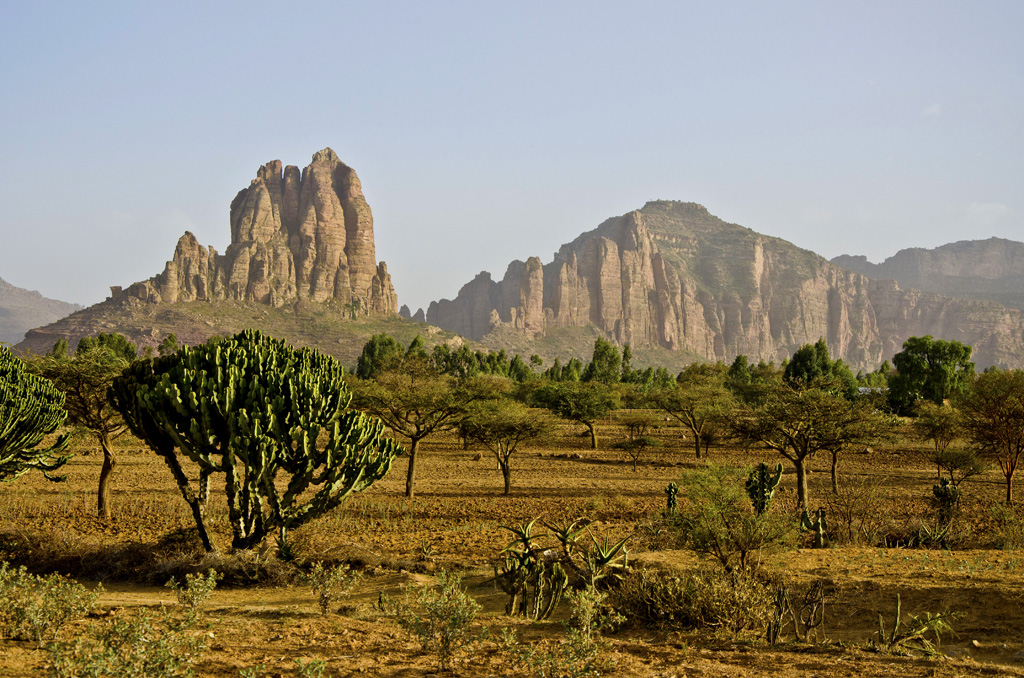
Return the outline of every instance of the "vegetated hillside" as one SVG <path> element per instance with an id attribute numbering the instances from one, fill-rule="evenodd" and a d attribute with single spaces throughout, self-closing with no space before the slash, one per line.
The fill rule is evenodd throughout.
<path id="1" fill-rule="evenodd" d="M 655 200 L 636 211 L 610 219 L 560 248 L 550 263 L 543 265 L 538 257 L 512 262 L 500 283 L 483 272 L 464 286 L 455 299 L 431 303 L 426 321 L 489 345 L 508 344 L 510 333 L 534 339 L 549 337 L 556 328 L 593 328 L 613 340 L 640 349 L 658 349 L 701 359 L 731 361 L 738 353 L 775 362 L 787 358 L 800 346 L 824 337 L 836 355 L 857 368 L 873 368 L 899 351 L 907 337 L 926 334 L 972 344 L 978 365 L 1024 366 L 1024 313 L 987 301 L 954 299 L 936 294 L 902 289 L 894 282 L 875 280 L 834 265 L 818 255 L 780 239 L 720 220 L 699 204 Z"/>
<path id="2" fill-rule="evenodd" d="M 994 237 L 984 240 L 968 240 L 947 244 L 933 249 L 913 248 L 901 250 L 879 264 L 870 263 L 865 256 L 842 255 L 831 260 L 833 264 L 872 278 L 896 280 L 901 287 L 918 289 L 948 296 L 992 301 L 1015 309 L 1024 309 L 1024 243 Z"/>
<path id="3" fill-rule="evenodd" d="M 397 318 L 397 297 L 384 262 L 376 263 L 372 216 L 356 174 L 329 148 L 315 153 L 309 166 L 302 170 L 275 160 L 260 167 L 250 185 L 238 193 L 230 205 L 231 243 L 223 255 L 198 243 L 193 233 L 184 233 L 163 273 L 125 288 L 111 287 L 111 298 L 55 323 L 30 331 L 17 349 L 36 353 L 48 351 L 59 338 L 66 338 L 73 347 L 81 337 L 117 330 L 141 346 L 155 346 L 169 333 L 190 344 L 252 326 L 301 345 L 314 346 L 340 358 L 353 360 L 376 327 L 395 325 L 398 337 L 416 334 L 409 328 L 426 328 Z"/>
<path id="4" fill-rule="evenodd" d="M 79 305 L 43 297 L 39 292 L 19 288 L 0 278 L 0 342 L 14 344 L 18 343 L 24 338 L 25 332 L 34 327 L 52 322 L 81 309 Z"/>

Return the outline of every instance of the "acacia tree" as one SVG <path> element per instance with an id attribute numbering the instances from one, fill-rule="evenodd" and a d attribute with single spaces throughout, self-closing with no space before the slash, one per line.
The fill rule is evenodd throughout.
<path id="1" fill-rule="evenodd" d="M 572 381 L 550 384 L 534 392 L 533 399 L 536 403 L 548 409 L 560 417 L 584 425 L 591 436 L 591 449 L 597 449 L 596 421 L 618 407 L 618 398 L 611 388 L 600 382 L 581 383 Z"/>
<path id="2" fill-rule="evenodd" d="M 395 365 L 379 373 L 374 380 L 361 381 L 354 386 L 354 406 L 377 417 L 397 433 L 409 438 L 408 463 L 405 493 L 411 499 L 414 495 L 414 487 L 420 441 L 433 434 L 458 427 L 468 411 L 468 406 L 480 394 L 464 382 L 460 383 L 450 376 L 440 374 L 424 360 L 412 359 Z"/>
<path id="3" fill-rule="evenodd" d="M 550 430 L 548 423 L 525 406 L 512 400 L 500 399 L 489 401 L 475 408 L 465 421 L 464 429 L 467 436 L 488 448 L 494 456 L 504 479 L 504 495 L 510 494 L 512 481 L 512 458 L 519 445 L 540 438 Z"/>
<path id="4" fill-rule="evenodd" d="M 798 506 L 808 508 L 807 460 L 820 450 L 838 451 L 856 443 L 869 441 L 886 434 L 891 428 L 891 420 L 878 412 L 866 402 L 858 400 L 851 402 L 834 390 L 831 383 L 819 384 L 806 388 L 782 386 L 767 396 L 761 404 L 742 413 L 734 423 L 736 432 L 742 437 L 752 442 L 760 442 L 777 451 L 793 463 L 796 473 Z"/>
<path id="5" fill-rule="evenodd" d="M 222 474 L 235 550 L 258 546 L 276 529 L 279 533 L 279 545 L 284 546 L 287 532 L 338 506 L 351 492 L 361 491 L 386 474 L 400 449 L 395 442 L 383 436 L 383 423 L 348 408 L 351 398 L 344 383 L 342 366 L 333 358 L 309 349 L 296 349 L 251 329 L 231 337 L 190 348 L 181 348 L 175 355 L 134 363 L 113 384 L 114 403 L 134 433 L 165 459 L 193 513 L 206 550 L 217 550 L 204 520 L 212 475 Z M 179 453 L 199 467 L 199 491 L 192 488 Z"/>
<path id="6" fill-rule="evenodd" d="M 121 334 L 101 334 L 96 337 L 88 337 L 81 340 L 73 356 L 68 357 L 59 342 L 48 355 L 31 363 L 33 371 L 51 380 L 65 395 L 69 423 L 89 431 L 100 445 L 103 457 L 98 486 L 97 509 L 99 517 L 108 521 L 111 517 L 111 477 L 117 462 L 111 443 L 128 430 L 120 414 L 111 404 L 108 392 L 114 380 L 136 358 L 136 347 Z"/>
<path id="7" fill-rule="evenodd" d="M 949 445 L 963 433 L 960 413 L 948 403 L 936 404 L 930 401 L 919 401 L 914 407 L 915 417 L 911 420 L 911 425 L 914 432 L 920 439 L 934 442 L 934 455 L 938 468 L 938 477 L 942 475 L 942 459 Z"/>
<path id="8" fill-rule="evenodd" d="M 48 480 L 58 481 L 64 478 L 50 475 L 66 463 L 70 456 L 63 454 L 70 439 L 70 434 L 61 434 L 49 448 L 40 446 L 45 437 L 55 432 L 65 422 L 67 414 L 64 408 L 64 395 L 46 379 L 29 373 L 21 360 L 13 356 L 8 347 L 0 345 L 0 482 L 13 480 L 30 470 L 40 470 Z"/>
<path id="9" fill-rule="evenodd" d="M 1024 448 L 1024 373 L 1020 370 L 1004 371 L 992 370 L 978 376 L 969 395 L 962 402 L 963 423 L 967 435 L 981 452 L 996 459 L 1004 476 L 1006 484 L 1006 504 L 1013 504 L 1013 478 Z"/>
<path id="10" fill-rule="evenodd" d="M 715 366 L 694 364 L 683 370 L 672 388 L 660 390 L 653 398 L 664 411 L 687 427 L 693 436 L 696 459 L 707 455 L 709 443 L 725 423 L 730 413 L 734 411 L 736 404 L 734 397 L 725 384 L 726 374 Z"/>

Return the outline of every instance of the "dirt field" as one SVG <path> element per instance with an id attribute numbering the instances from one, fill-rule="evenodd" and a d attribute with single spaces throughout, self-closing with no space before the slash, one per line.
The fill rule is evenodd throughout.
<path id="1" fill-rule="evenodd" d="M 201 628 L 210 647 L 194 669 L 199 676 L 232 676 L 261 665 L 260 676 L 301 676 L 294 660 L 323 659 L 328 666 L 324 675 L 425 676 L 437 673 L 437 657 L 423 652 L 414 638 L 373 607 L 381 591 L 397 596 L 403 585 L 427 583 L 440 568 L 459 571 L 483 611 L 480 620 L 493 634 L 512 625 L 524 642 L 562 643 L 566 604 L 549 620 L 534 623 L 504 616 L 505 595 L 493 585 L 491 561 L 510 538 L 500 526 L 540 517 L 550 520 L 584 517 L 602 534 L 631 537 L 631 562 L 673 568 L 693 562 L 695 555 L 677 550 L 653 550 L 640 527 L 664 509 L 664 486 L 698 465 L 679 428 L 660 429 L 666 446 L 644 455 L 636 472 L 620 452 L 587 450 L 579 431 L 565 426 L 547 447 L 522 449 L 515 460 L 512 496 L 501 496 L 502 480 L 492 459 L 464 449 L 453 436 L 424 441 L 414 500 L 403 497 L 406 462 L 400 458 L 387 478 L 294 536 L 300 560 L 348 561 L 364 570 L 364 577 L 344 613 L 321 617 L 311 590 L 296 582 L 275 586 L 219 587 L 206 606 Z M 898 445 L 844 454 L 839 471 L 845 487 L 877 484 L 866 517 L 891 536 L 889 548 L 839 545 L 823 549 L 802 548 L 770 556 L 766 566 L 798 590 L 819 579 L 829 590 L 822 642 L 768 644 L 756 638 L 731 638 L 709 633 L 627 629 L 608 635 L 607 657 L 614 662 L 613 676 L 939 676 L 1024 675 L 1024 554 L 993 548 L 998 534 L 987 509 L 1003 496 L 1002 477 L 996 468 L 965 485 L 964 526 L 952 551 L 896 547 L 919 519 L 926 518 L 935 471 L 923 447 Z M 30 567 L 56 563 L 90 586 L 103 579 L 99 618 L 140 607 L 176 606 L 173 592 L 162 586 L 162 574 L 203 558 L 185 536 L 192 521 L 163 464 L 136 441 L 123 441 L 114 478 L 114 520 L 106 525 L 94 517 L 95 485 L 100 463 L 98 454 L 80 454 L 67 466 L 68 482 L 57 485 L 29 475 L 0 489 L 0 546 Z M 882 612 L 889 626 L 898 593 L 905 613 L 957 611 L 956 636 L 942 639 L 942 656 L 930 658 L 877 653 L 867 649 Z M 32 643 L 0 640 L 0 676 L 45 676 L 47 654 Z M 450 672 L 462 676 L 521 676 L 495 642 L 485 640 Z M 713 462 L 738 465 L 783 461 L 770 451 L 713 448 Z M 812 461 L 811 502 L 821 504 L 830 492 L 827 456 Z M 795 504 L 794 475 L 788 466 L 776 502 L 787 508 Z M 608 446 L 623 434 L 608 425 L 601 432 Z M 62 637 L 73 637 L 96 619 L 88 619 L 67 630 Z"/>

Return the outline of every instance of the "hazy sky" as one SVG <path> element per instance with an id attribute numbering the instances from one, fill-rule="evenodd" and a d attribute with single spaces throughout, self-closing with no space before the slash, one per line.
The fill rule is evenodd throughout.
<path id="1" fill-rule="evenodd" d="M 106 2 L 0 2 L 0 278 L 56 298 L 87 304 L 103 300 L 110 285 L 127 285 L 160 272 L 185 229 L 222 252 L 229 242 L 228 205 L 268 159 L 305 167 L 314 152 L 329 145 L 358 172 L 374 215 L 378 258 L 387 261 L 400 298 L 414 309 L 455 293 L 482 269 L 500 280 L 509 261 L 537 254 L 546 264 L 558 246 L 605 220 L 659 198 L 699 202 L 720 217 L 829 256 L 851 252 L 878 261 L 902 248 L 993 236 L 1024 240 L 1024 46 L 1024 2 L 556 2 L 419 2 Z"/>

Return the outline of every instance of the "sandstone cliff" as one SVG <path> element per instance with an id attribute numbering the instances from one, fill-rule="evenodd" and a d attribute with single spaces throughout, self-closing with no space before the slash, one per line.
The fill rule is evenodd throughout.
<path id="1" fill-rule="evenodd" d="M 19 288 L 0 278 L 0 342 L 14 344 L 22 341 L 26 331 L 37 326 L 50 323 L 81 309 L 78 305 L 46 298 L 38 292 Z"/>
<path id="2" fill-rule="evenodd" d="M 430 323 L 479 341 L 491 334 L 511 330 L 538 338 L 553 328 L 593 326 L 619 343 L 642 347 L 661 347 L 711 360 L 731 360 L 737 353 L 776 362 L 790 356 L 798 347 L 824 336 L 835 354 L 857 368 L 871 368 L 893 355 L 907 337 L 926 334 L 973 344 L 977 363 L 1024 366 L 1024 313 L 987 302 L 954 299 L 915 291 L 903 291 L 892 281 L 877 281 L 834 265 L 819 256 L 788 243 L 715 218 L 700 204 L 658 201 L 621 217 L 613 218 L 561 248 L 546 266 L 537 257 L 511 263 L 500 283 L 484 272 L 462 288 L 455 299 L 432 302 L 426 316 Z"/>
<path id="3" fill-rule="evenodd" d="M 153 303 L 224 300 L 247 301 L 278 307 L 290 302 L 335 300 L 362 312 L 397 313 L 397 297 L 385 264 L 375 262 L 372 214 L 362 194 L 360 181 L 352 169 L 340 161 L 329 147 L 315 154 L 310 165 L 301 171 L 295 166 L 283 167 L 278 159 L 260 167 L 250 186 L 239 192 L 230 206 L 231 241 L 223 255 L 200 244 L 192 233 L 187 232 L 179 239 L 174 255 L 161 274 L 123 290 L 112 287 L 112 300 L 131 298 Z"/>
<path id="4" fill-rule="evenodd" d="M 997 238 L 990 238 L 985 240 L 960 241 L 932 249 L 913 248 L 902 250 L 879 264 L 870 263 L 865 256 L 842 255 L 833 259 L 832 263 L 872 278 L 896 280 L 901 287 L 918 289 L 949 296 L 993 301 L 1013 308 L 1024 309 L 1024 243 Z"/>

